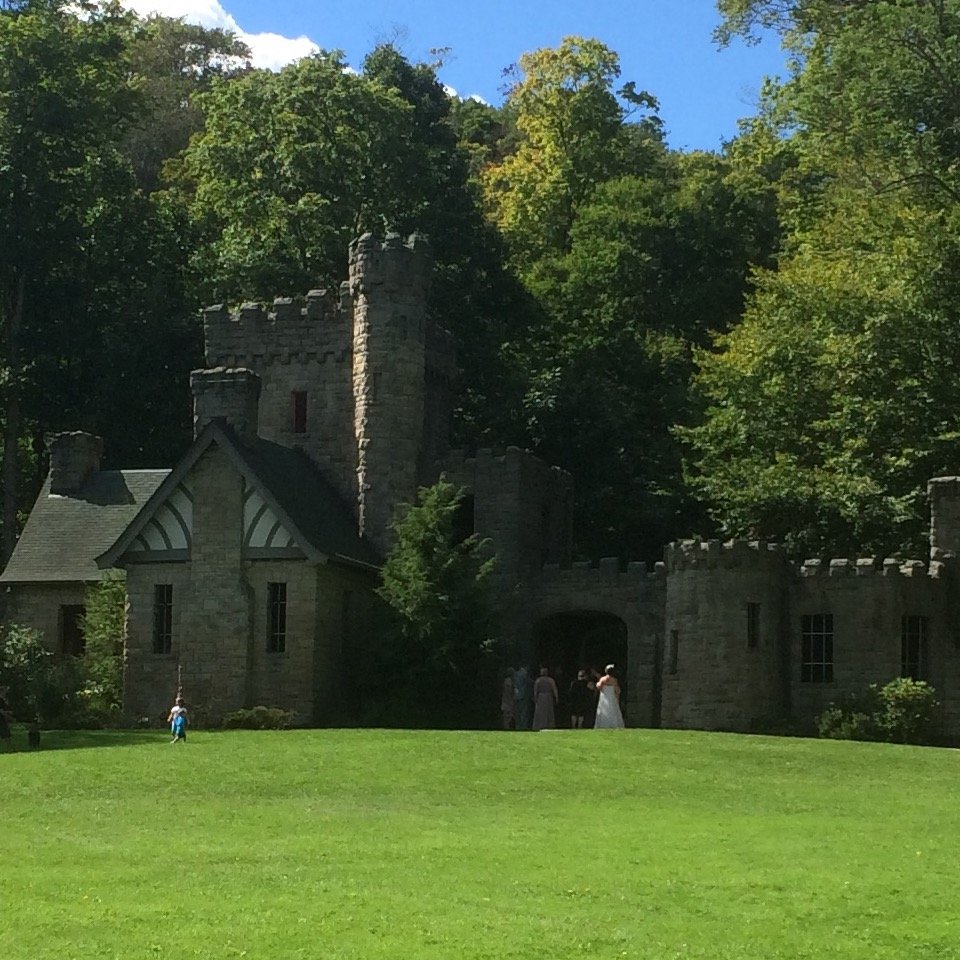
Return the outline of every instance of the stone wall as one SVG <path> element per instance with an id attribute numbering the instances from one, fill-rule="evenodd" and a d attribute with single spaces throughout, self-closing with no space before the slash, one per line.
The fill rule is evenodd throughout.
<path id="1" fill-rule="evenodd" d="M 466 457 L 462 451 L 453 451 L 437 465 L 437 473 L 442 472 L 449 481 L 464 487 L 474 499 L 474 531 L 482 537 L 490 539 L 498 558 L 496 578 L 500 590 L 511 590 L 522 580 L 537 575 L 543 564 L 570 564 L 572 517 L 572 479 L 567 472 L 547 465 L 536 456 L 513 445 L 499 455 L 490 449 L 479 449 L 474 457 Z"/>
<path id="2" fill-rule="evenodd" d="M 901 629 L 903 615 L 926 617 L 928 628 L 929 680 L 942 696 L 947 695 L 945 719 L 954 728 L 957 715 L 956 695 L 948 692 L 956 689 L 956 649 L 946 603 L 949 590 L 950 572 L 944 564 L 867 558 L 857 560 L 805 561 L 790 590 L 789 644 L 790 648 L 790 702 L 792 715 L 810 730 L 818 714 L 830 703 L 846 695 L 862 692 L 870 682 L 883 684 L 901 675 Z M 833 619 L 833 681 L 827 683 L 805 682 L 801 679 L 802 617 L 830 613 Z"/>
<path id="3" fill-rule="evenodd" d="M 191 638 L 185 637 L 183 615 L 186 600 L 191 594 L 189 585 L 190 564 L 181 563 L 129 563 L 126 572 L 128 602 L 124 656 L 124 716 L 129 723 L 146 717 L 155 722 L 165 718 L 177 692 L 178 664 L 183 653 L 189 649 Z M 172 586 L 172 633 L 170 654 L 158 654 L 153 651 L 155 586 L 165 584 Z M 184 692 L 192 709 L 195 702 L 195 692 L 187 681 Z"/>
<path id="4" fill-rule="evenodd" d="M 194 465 L 191 474 L 191 485 L 194 497 L 190 576 L 185 588 L 179 649 L 185 688 L 189 688 L 191 700 L 200 703 L 209 715 L 217 716 L 245 707 L 250 699 L 253 599 L 241 560 L 243 480 L 225 452 L 212 445 Z"/>
<path id="5" fill-rule="evenodd" d="M 254 640 L 252 626 L 253 596 L 241 560 L 243 480 L 224 451 L 212 445 L 193 466 L 190 485 L 194 494 L 190 561 L 178 564 L 131 563 L 128 568 L 128 619 L 125 678 L 125 711 L 129 718 L 155 715 L 158 704 L 167 703 L 175 689 L 177 666 L 181 667 L 184 694 L 197 714 L 211 720 L 250 704 L 252 689 L 251 657 Z M 166 583 L 173 586 L 173 624 L 172 651 L 168 656 L 153 653 L 154 585 Z"/>
<path id="6" fill-rule="evenodd" d="M 61 607 L 84 605 L 86 584 L 77 582 L 57 582 L 53 583 L 28 583 L 11 585 L 8 589 L 4 614 L 4 622 L 23 624 L 39 631 L 43 637 L 44 645 L 53 652 L 61 652 Z"/>
<path id="7" fill-rule="evenodd" d="M 348 567 L 330 564 L 319 566 L 308 565 L 301 561 L 252 561 L 246 570 L 254 598 L 254 650 L 252 658 L 252 704 L 276 706 L 295 711 L 300 722 L 321 724 L 331 721 L 338 713 L 345 672 L 344 667 L 351 641 L 349 620 L 352 606 L 368 603 L 374 579 L 371 574 Z M 267 650 L 268 583 L 272 581 L 287 583 L 287 628 L 285 653 L 274 653 Z"/>
<path id="8" fill-rule="evenodd" d="M 257 303 L 244 303 L 236 313 L 219 304 L 204 311 L 204 331 L 207 366 L 246 367 L 256 372 L 262 380 L 259 409 L 259 436 L 288 447 L 298 446 L 311 456 L 348 504 L 357 503 L 356 460 L 357 456 L 353 422 L 352 349 L 353 306 L 348 284 L 343 284 L 338 299 L 324 291 L 312 291 L 301 301 L 285 298 L 276 299 L 269 310 Z M 306 432 L 295 433 L 293 393 L 306 393 Z"/>
<path id="9" fill-rule="evenodd" d="M 250 561 L 245 567 L 245 573 L 252 597 L 252 635 L 249 705 L 277 706 L 296 712 L 299 722 L 313 723 L 315 708 L 314 672 L 314 646 L 320 639 L 317 623 L 318 587 L 316 568 L 300 560 Z M 271 652 L 268 648 L 268 586 L 270 582 L 286 583 L 286 625 L 285 648 L 283 652 Z"/>
<path id="10" fill-rule="evenodd" d="M 746 731 L 782 719 L 786 712 L 786 653 L 783 636 L 789 568 L 784 553 L 761 542 L 682 541 L 668 546 L 665 552 L 667 578 L 663 656 L 662 717 L 663 726 Z M 754 605 L 754 634 L 748 634 L 749 603 Z"/>

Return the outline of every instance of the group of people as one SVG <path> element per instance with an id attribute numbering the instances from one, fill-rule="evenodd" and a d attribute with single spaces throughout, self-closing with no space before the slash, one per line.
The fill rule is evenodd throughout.
<path id="1" fill-rule="evenodd" d="M 501 715 L 504 729 L 531 730 L 551 729 L 568 725 L 573 729 L 587 727 L 616 729 L 625 727 L 620 703 L 621 689 L 614 664 L 608 664 L 602 674 L 595 670 L 579 669 L 576 678 L 562 694 L 557 682 L 546 666 L 541 667 L 538 676 L 531 683 L 531 676 L 525 667 L 509 668 L 504 676 L 501 689 Z M 558 725 L 558 715 L 564 722 Z"/>

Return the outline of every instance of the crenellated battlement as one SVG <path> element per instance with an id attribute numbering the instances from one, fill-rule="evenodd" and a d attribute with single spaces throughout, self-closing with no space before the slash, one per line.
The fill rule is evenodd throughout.
<path id="1" fill-rule="evenodd" d="M 349 278 L 350 290 L 353 296 L 366 296 L 378 287 L 380 292 L 394 295 L 404 292 L 415 299 L 424 297 L 429 286 L 432 262 L 429 242 L 421 234 L 413 234 L 405 242 L 399 234 L 389 233 L 382 242 L 368 232 L 349 245 Z"/>
<path id="2" fill-rule="evenodd" d="M 835 558 L 824 561 L 820 559 L 808 559 L 799 565 L 798 572 L 801 578 L 832 577 L 904 577 L 918 579 L 926 577 L 938 578 L 945 574 L 946 564 L 940 561 L 903 560 L 892 558 L 867 557 L 855 559 Z"/>
<path id="3" fill-rule="evenodd" d="M 733 540 L 728 541 L 687 539 L 668 544 L 664 552 L 665 565 L 669 573 L 692 569 L 713 569 L 720 568 L 731 569 L 751 567 L 782 568 L 787 562 L 786 553 L 780 545 L 761 541 Z"/>
<path id="4" fill-rule="evenodd" d="M 232 311 L 224 303 L 208 307 L 203 312 L 203 320 L 206 360 L 208 366 L 249 366 L 256 369 L 273 363 L 342 362 L 349 360 L 352 346 L 352 303 L 348 283 L 343 283 L 338 297 L 326 290 L 312 290 L 302 298 L 276 298 L 269 306 L 259 302 L 245 302 Z"/>
<path id="5" fill-rule="evenodd" d="M 544 584 L 555 583 L 586 585 L 590 584 L 613 583 L 624 585 L 631 583 L 663 582 L 666 578 L 667 568 L 665 563 L 657 561 L 651 571 L 646 563 L 637 561 L 628 562 L 624 567 L 616 557 L 601 558 L 596 564 L 589 561 L 579 561 L 567 566 L 556 564 L 545 564 L 541 569 L 539 577 Z"/>
<path id="6" fill-rule="evenodd" d="M 532 452 L 516 446 L 512 445 L 503 448 L 478 448 L 472 455 L 462 448 L 451 449 L 437 465 L 440 471 L 449 471 L 456 476 L 462 476 L 466 474 L 481 474 L 485 476 L 498 473 L 505 475 L 518 474 L 525 468 L 532 470 L 535 474 L 550 482 L 572 487 L 572 477 L 569 472 L 559 467 L 545 463 L 541 458 Z"/>

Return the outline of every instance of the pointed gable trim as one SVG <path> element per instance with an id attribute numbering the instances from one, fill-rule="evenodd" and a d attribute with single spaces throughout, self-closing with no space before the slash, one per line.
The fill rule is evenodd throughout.
<path id="1" fill-rule="evenodd" d="M 95 559 L 99 568 L 114 567 L 123 555 L 131 551 L 136 552 L 135 543 L 158 513 L 159 509 L 180 486 L 191 469 L 214 442 L 227 453 L 236 468 L 259 494 L 278 520 L 290 533 L 309 561 L 320 564 L 326 563 L 329 557 L 317 549 L 304 537 L 279 505 L 274 502 L 269 492 L 240 453 L 232 432 L 217 420 L 211 420 L 200 433 L 175 468 L 144 505 L 122 534 L 110 548 Z M 155 556 L 155 547 L 150 552 Z"/>
<path id="2" fill-rule="evenodd" d="M 192 544 L 192 495 L 187 487 L 181 482 L 168 499 L 158 506 L 155 514 L 148 520 L 143 529 L 134 539 L 130 547 L 132 553 L 163 551 L 189 552 Z"/>

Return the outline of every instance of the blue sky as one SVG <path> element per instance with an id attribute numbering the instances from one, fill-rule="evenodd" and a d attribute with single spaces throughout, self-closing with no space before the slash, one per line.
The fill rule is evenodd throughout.
<path id="1" fill-rule="evenodd" d="M 677 148 L 715 149 L 737 132 L 737 119 L 753 114 L 764 75 L 785 74 L 784 56 L 773 36 L 750 48 L 739 42 L 720 51 L 710 36 L 718 21 L 714 0 L 549 0 L 542 2 L 491 0 L 472 5 L 431 0 L 360 0 L 353 2 L 322 0 L 126 0 L 142 13 L 151 10 L 205 24 L 230 27 L 243 35 L 254 50 L 257 63 L 274 68 L 319 47 L 343 50 L 349 63 L 358 66 L 367 52 L 381 40 L 392 40 L 412 60 L 431 59 L 431 48 L 449 48 L 439 78 L 462 96 L 477 95 L 494 104 L 502 101 L 503 69 L 516 61 L 523 52 L 558 44 L 565 35 L 595 36 L 621 55 L 622 81 L 632 80 L 658 98 L 670 146 Z"/>

